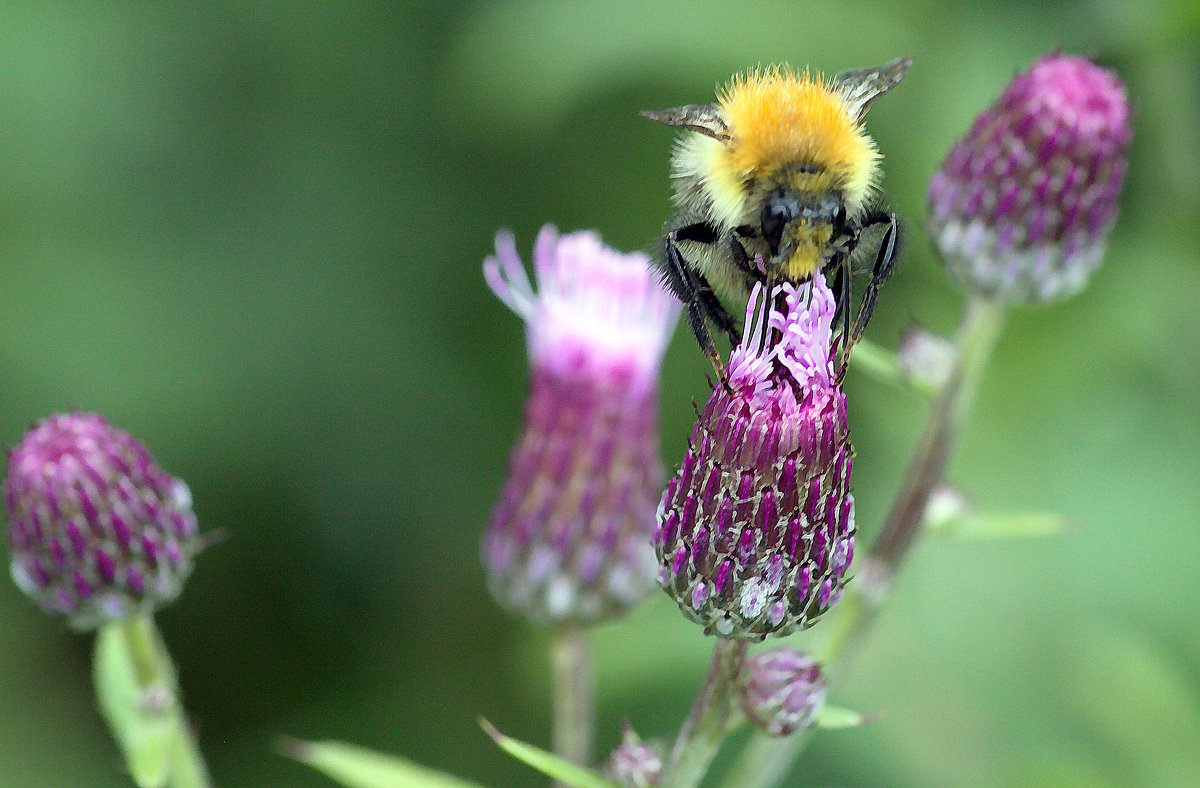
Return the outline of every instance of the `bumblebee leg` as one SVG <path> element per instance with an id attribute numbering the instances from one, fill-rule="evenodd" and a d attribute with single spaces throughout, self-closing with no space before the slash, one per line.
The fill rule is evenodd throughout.
<path id="1" fill-rule="evenodd" d="M 842 361 L 842 371 L 839 376 L 844 375 L 845 361 L 848 355 L 847 347 L 851 329 L 850 314 L 851 284 L 852 276 L 850 254 L 845 254 L 839 261 L 835 274 L 837 306 L 842 325 L 838 343 Z M 835 313 L 835 320 L 839 317 Z"/>
<path id="2" fill-rule="evenodd" d="M 699 273 L 691 269 L 685 262 L 677 246 L 679 231 L 675 230 L 667 233 L 664 239 L 665 281 L 684 306 L 689 326 L 696 338 L 703 353 L 713 365 L 722 384 L 727 390 L 731 390 L 727 373 L 708 326 L 707 319 L 715 305 L 726 321 L 730 321 L 728 313 L 720 306 L 707 283 Z M 714 323 L 720 320 L 714 315 Z"/>
<path id="3" fill-rule="evenodd" d="M 740 342 L 740 335 L 736 322 L 716 296 L 708 282 L 702 274 L 687 265 L 680 254 L 681 267 L 691 278 L 707 319 L 713 322 L 719 330 L 728 337 L 731 348 L 736 347 Z M 684 226 L 674 231 L 675 241 L 686 240 L 704 244 L 714 244 L 718 242 L 718 231 L 710 224 L 702 222 Z M 740 247 L 740 243 L 735 237 L 731 235 L 730 239 Z M 741 253 L 745 256 L 744 247 Z"/>
<path id="4" fill-rule="evenodd" d="M 730 248 L 732 261 L 741 271 L 749 277 L 761 281 L 764 273 L 754 264 L 741 241 L 741 237 L 752 237 L 753 233 L 752 228 L 744 227 L 738 227 L 733 230 L 729 237 Z"/>
<path id="5" fill-rule="evenodd" d="M 701 305 L 708 318 L 714 323 L 718 330 L 725 334 L 730 343 L 731 349 L 740 345 L 740 334 L 732 317 L 706 284 L 702 284 L 699 293 Z"/>
<path id="6" fill-rule="evenodd" d="M 900 243 L 900 225 L 894 213 L 879 214 L 875 221 L 869 221 L 874 215 L 868 217 L 868 223 L 863 226 L 869 226 L 886 222 L 888 226 L 878 249 L 870 279 L 865 289 L 863 299 L 851 330 L 847 354 L 861 337 L 873 313 L 879 290 L 892 273 L 898 256 Z"/>

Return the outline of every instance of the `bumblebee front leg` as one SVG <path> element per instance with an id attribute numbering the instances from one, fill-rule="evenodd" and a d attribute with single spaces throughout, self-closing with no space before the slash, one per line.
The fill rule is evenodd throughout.
<path id="1" fill-rule="evenodd" d="M 723 330 L 732 334 L 732 320 L 716 298 L 704 277 L 686 264 L 678 248 L 677 242 L 681 233 L 688 229 L 669 231 L 664 237 L 665 281 L 682 303 L 685 309 L 689 326 L 697 340 L 703 353 L 712 363 L 721 382 L 727 391 L 731 391 L 727 372 L 707 323 L 709 316 Z"/>

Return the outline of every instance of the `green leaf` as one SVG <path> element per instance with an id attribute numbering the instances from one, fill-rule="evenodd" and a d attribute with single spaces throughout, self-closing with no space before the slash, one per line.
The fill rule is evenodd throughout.
<path id="1" fill-rule="evenodd" d="M 352 745 L 336 742 L 310 742 L 284 737 L 280 743 L 280 749 L 287 755 L 321 772 L 341 784 L 350 788 L 481 788 L 479 784 L 417 764 L 402 758 L 383 754 Z"/>
<path id="2" fill-rule="evenodd" d="M 481 717 L 480 724 L 491 738 L 506 752 L 515 758 L 558 782 L 578 788 L 621 788 L 617 784 L 610 782 L 594 772 L 533 746 L 506 736 Z"/>
<path id="3" fill-rule="evenodd" d="M 877 719 L 879 714 L 863 714 L 847 709 L 834 706 L 824 705 L 818 714 L 816 724 L 818 728 L 832 730 L 851 728 L 867 724 Z"/>
<path id="4" fill-rule="evenodd" d="M 939 529 L 957 538 L 977 540 L 999 540 L 1041 538 L 1062 535 L 1068 528 L 1069 522 L 1064 516 L 1051 512 L 974 512 L 951 520 Z"/>

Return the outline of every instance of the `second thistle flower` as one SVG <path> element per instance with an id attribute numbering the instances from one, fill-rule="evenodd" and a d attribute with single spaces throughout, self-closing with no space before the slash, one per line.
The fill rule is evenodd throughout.
<path id="1" fill-rule="evenodd" d="M 732 392 L 718 386 L 696 422 L 685 458 L 663 495 L 654 542 L 660 564 L 660 583 L 689 618 L 704 625 L 706 632 L 723 637 L 759 639 L 809 626 L 838 600 L 854 550 L 854 504 L 849 485 L 852 462 L 844 394 L 835 381 L 831 327 L 836 301 L 819 273 L 811 282 L 797 287 L 784 283 L 774 293 L 775 308 L 764 310 L 761 290 L 750 298 L 742 342 L 731 355 L 728 367 Z"/>
<path id="2" fill-rule="evenodd" d="M 531 376 L 523 430 L 511 458 L 509 475 L 483 541 L 483 559 L 493 594 L 503 606 L 542 622 L 588 622 L 620 612 L 641 599 L 652 586 L 656 567 L 649 542 L 662 475 L 657 432 L 657 386 L 660 361 L 679 309 L 659 284 L 644 254 L 621 254 L 603 245 L 595 233 L 579 232 L 561 236 L 548 224 L 538 236 L 533 256 L 538 289 L 535 294 L 508 233 L 497 235 L 497 255 L 485 261 L 485 274 L 494 292 L 527 322 Z"/>

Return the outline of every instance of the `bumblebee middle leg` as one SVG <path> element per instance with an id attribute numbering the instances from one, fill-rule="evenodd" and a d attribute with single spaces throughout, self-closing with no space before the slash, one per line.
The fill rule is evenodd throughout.
<path id="1" fill-rule="evenodd" d="M 839 382 L 844 378 L 850 354 L 855 344 L 860 340 L 873 313 L 880 288 L 893 272 L 900 248 L 900 225 L 895 213 L 880 211 L 871 211 L 863 218 L 862 222 L 848 239 L 844 256 L 834 261 L 835 292 L 838 292 L 838 308 L 842 318 L 842 333 L 840 337 L 841 362 L 837 378 Z M 857 243 L 859 234 L 863 229 L 882 224 L 888 224 L 877 250 L 870 278 L 865 288 L 862 301 L 852 324 L 849 319 L 849 306 L 850 292 L 848 284 L 851 277 L 851 254 Z"/>
<path id="2" fill-rule="evenodd" d="M 847 351 L 860 339 L 873 313 L 880 288 L 892 274 L 899 253 L 900 243 L 900 226 L 895 213 L 869 214 L 865 226 L 887 223 L 887 227 L 877 252 L 870 279 L 865 289 L 862 302 L 850 333 L 850 339 Z"/>

